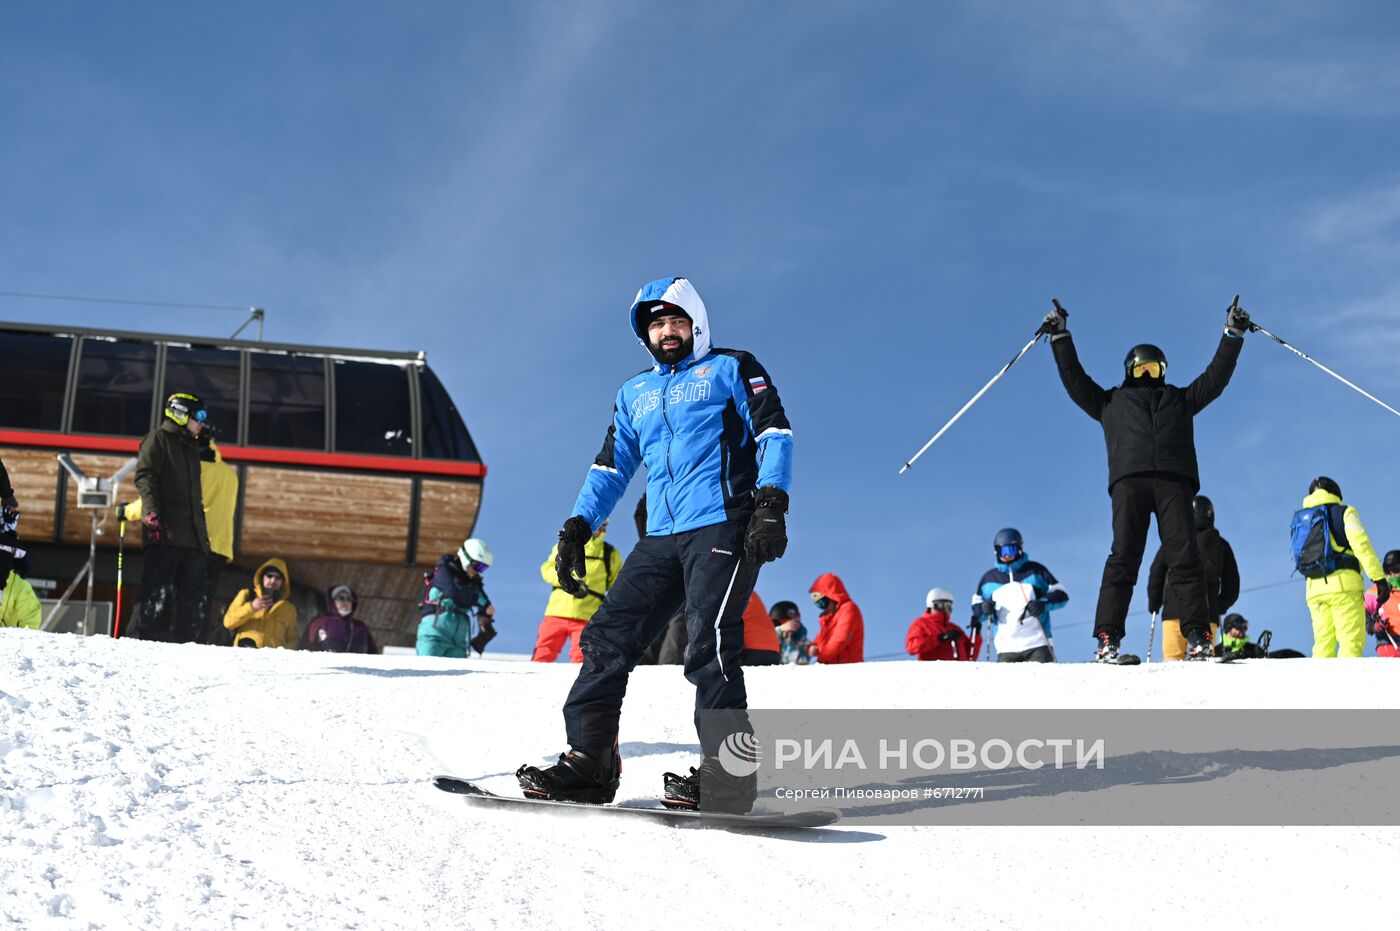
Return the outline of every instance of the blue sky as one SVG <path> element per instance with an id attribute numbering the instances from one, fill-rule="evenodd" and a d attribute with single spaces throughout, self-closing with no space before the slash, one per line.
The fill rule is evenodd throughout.
<path id="1" fill-rule="evenodd" d="M 970 597 L 998 528 L 1014 524 L 1072 595 L 1056 619 L 1061 658 L 1088 658 L 1091 620 L 1110 529 L 1102 432 L 1064 396 L 1049 351 L 1040 345 L 906 476 L 896 470 L 1033 332 L 1054 294 L 1065 304 L 1086 368 L 1104 385 L 1117 381 L 1125 349 L 1144 340 L 1164 346 L 1179 384 L 1206 365 L 1235 292 L 1259 322 L 1395 404 L 1400 290 L 1399 15 L 1384 3 L 799 3 L 656 4 L 589 1 L 511 4 L 13 4 L 0 14 L 0 289 L 267 307 L 269 340 L 425 351 L 461 407 L 490 469 L 478 531 L 497 551 L 489 588 L 501 611 L 501 649 L 528 650 L 548 592 L 536 574 L 603 436 L 617 384 L 648 362 L 626 326 L 626 306 L 643 280 L 683 273 L 707 300 L 717 344 L 754 351 L 781 390 L 796 432 L 789 555 L 761 575 L 761 597 L 801 601 L 820 572 L 838 572 L 866 613 L 868 657 L 896 654 L 932 585 Z M 1203 479 L 1249 588 L 1288 580 L 1287 522 L 1316 473 L 1337 478 L 1381 550 L 1400 545 L 1391 485 L 1396 419 L 1257 335 L 1224 396 L 1196 421 Z M 0 318 L 216 334 L 233 332 L 237 314 L 0 300 Z M 1244 595 L 1238 608 L 1281 646 L 1311 646 L 1300 581 Z M 639 478 L 619 510 L 611 539 L 627 550 Z M 1128 648 L 1145 646 L 1146 615 L 1130 617 Z"/>

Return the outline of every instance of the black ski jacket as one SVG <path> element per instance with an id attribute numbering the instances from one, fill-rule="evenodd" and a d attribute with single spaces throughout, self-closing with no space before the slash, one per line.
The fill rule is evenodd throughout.
<path id="1" fill-rule="evenodd" d="M 157 512 L 163 527 L 163 544 L 206 551 L 210 550 L 202 497 L 201 460 L 199 442 L 186 428 L 162 417 L 161 425 L 145 436 L 140 445 L 134 482 L 146 513 Z"/>
<path id="2" fill-rule="evenodd" d="M 1201 560 L 1211 623 L 1217 622 L 1237 601 L 1240 590 L 1240 579 L 1238 567 L 1232 548 L 1213 526 L 1197 532 L 1197 546 Z M 1180 620 L 1180 614 L 1174 610 L 1178 601 L 1166 585 L 1167 564 L 1160 548 L 1150 568 L 1147 590 L 1149 611 L 1163 610 L 1162 618 L 1168 620 Z"/>
<path id="3" fill-rule="evenodd" d="M 1109 490 L 1122 477 L 1151 473 L 1188 480 L 1194 495 L 1200 487 L 1193 428 L 1193 417 L 1219 396 L 1231 378 L 1244 341 L 1224 334 L 1213 358 L 1204 372 L 1184 389 L 1171 385 L 1125 385 L 1105 390 L 1089 377 L 1080 363 L 1072 338 L 1067 335 L 1051 342 L 1059 373 L 1071 400 L 1103 426 L 1109 461 Z"/>

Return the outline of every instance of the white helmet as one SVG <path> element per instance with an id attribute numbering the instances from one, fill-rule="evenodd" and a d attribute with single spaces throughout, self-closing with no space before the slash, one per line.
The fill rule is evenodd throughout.
<path id="1" fill-rule="evenodd" d="M 458 560 L 464 570 L 471 568 L 473 563 L 479 563 L 489 567 L 493 561 L 493 555 L 491 550 L 484 541 L 477 538 L 468 538 L 462 545 L 457 554 Z"/>
<path id="2" fill-rule="evenodd" d="M 955 603 L 955 598 L 952 593 L 945 589 L 936 587 L 928 592 L 926 599 L 926 607 L 932 609 L 937 602 L 944 602 Z"/>

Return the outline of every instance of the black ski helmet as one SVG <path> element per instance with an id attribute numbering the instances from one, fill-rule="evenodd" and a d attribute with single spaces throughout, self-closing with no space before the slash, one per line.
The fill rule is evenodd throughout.
<path id="1" fill-rule="evenodd" d="M 1214 527 L 1215 515 L 1212 500 L 1203 495 L 1197 495 L 1192 502 L 1193 514 L 1195 525 L 1198 530 L 1208 529 Z"/>
<path id="2" fill-rule="evenodd" d="M 1319 476 L 1310 483 L 1308 491 L 1311 494 L 1320 489 L 1324 490 L 1340 498 L 1342 497 L 1342 492 L 1337 482 L 1329 477 L 1325 476 Z"/>
<path id="3" fill-rule="evenodd" d="M 770 610 L 770 618 L 774 624 L 780 624 L 787 620 L 800 616 L 800 611 L 796 603 L 789 601 L 781 601 L 774 604 Z"/>
<path id="4" fill-rule="evenodd" d="M 1248 622 L 1243 616 L 1237 613 L 1231 613 L 1226 616 L 1219 626 L 1222 631 L 1227 631 L 1233 629 L 1238 629 L 1245 632 L 1248 632 Z"/>
<path id="5" fill-rule="evenodd" d="M 1400 575 L 1400 550 L 1393 550 L 1386 553 L 1383 560 L 1383 571 L 1388 575 Z"/>
<path id="6" fill-rule="evenodd" d="M 1022 534 L 1015 528 L 1004 528 L 995 535 L 994 542 L 994 552 L 999 562 L 1008 563 L 1013 562 L 1024 554 Z"/>
<path id="7" fill-rule="evenodd" d="M 1125 378 L 1130 381 L 1146 381 L 1159 383 L 1165 380 L 1167 362 L 1164 352 L 1154 344 L 1139 344 L 1131 348 L 1124 359 Z M 1162 376 L 1157 379 L 1134 379 L 1132 372 L 1133 365 L 1141 362 L 1159 362 L 1162 366 Z"/>

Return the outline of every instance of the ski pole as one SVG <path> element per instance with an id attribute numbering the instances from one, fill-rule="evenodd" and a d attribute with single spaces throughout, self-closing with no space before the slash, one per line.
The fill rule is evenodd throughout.
<path id="1" fill-rule="evenodd" d="M 1400 416 L 1400 411 L 1384 402 L 1347 379 L 1256 323 L 1251 322 L 1249 329 L 1262 334 L 1300 357 L 1387 410 L 1393 414 Z M 1238 294 L 1235 300 L 1238 302 Z"/>
<path id="2" fill-rule="evenodd" d="M 1147 655 L 1147 662 L 1152 663 L 1155 638 L 1155 629 L 1157 624 L 1158 612 L 1154 611 L 1151 616 L 1151 621 L 1149 631 L 1149 635 Z"/>
<path id="3" fill-rule="evenodd" d="M 969 410 L 997 382 L 1019 361 L 1046 332 L 1044 323 L 1035 332 L 1031 340 L 985 385 L 912 457 L 899 469 L 899 474 L 903 474 Z M 1055 307 L 1067 316 L 1068 312 L 1061 307 L 1057 299 L 1052 298 Z"/>
<path id="4" fill-rule="evenodd" d="M 124 537 L 126 522 L 124 508 L 119 517 L 119 529 L 116 582 L 116 598 L 112 633 L 113 639 L 119 639 L 120 633 L 123 575 Z"/>

